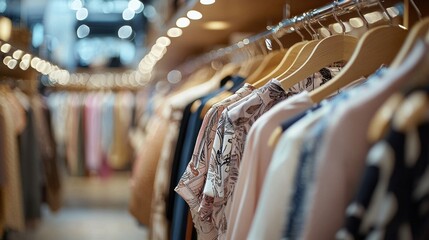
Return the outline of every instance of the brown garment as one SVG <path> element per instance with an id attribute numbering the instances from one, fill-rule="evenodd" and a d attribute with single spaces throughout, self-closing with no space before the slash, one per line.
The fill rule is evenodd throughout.
<path id="1" fill-rule="evenodd" d="M 122 93 L 118 93 L 115 99 L 114 110 L 114 127 L 113 142 L 111 148 L 109 160 L 109 165 L 114 169 L 123 169 L 129 166 L 130 160 L 132 156 L 132 150 L 128 135 L 131 126 L 132 120 L 132 110 L 133 98 L 130 92 L 124 92 Z"/>
<path id="2" fill-rule="evenodd" d="M 170 119 L 168 122 L 168 133 L 165 137 L 160 158 L 158 164 L 154 181 L 154 185 L 151 214 L 150 239 L 157 240 L 169 240 L 169 221 L 167 218 L 167 205 L 169 194 L 171 176 L 175 147 L 176 145 L 180 127 L 180 121 L 183 114 L 183 110 L 177 111 L 172 110 L 170 114 Z"/>
<path id="3" fill-rule="evenodd" d="M 5 227 L 20 231 L 24 230 L 25 227 L 24 218 L 22 196 L 22 190 L 20 177 L 20 173 L 17 140 L 16 123 L 19 119 L 14 119 L 13 111 L 14 111 L 5 96 L 7 90 L 1 88 L 0 93 L 0 139 L 2 149 L 0 152 L 4 155 L 0 157 L 5 162 L 5 173 L 6 181 L 3 189 L 4 193 L 4 205 Z"/>
<path id="4" fill-rule="evenodd" d="M 168 120 L 158 115 L 154 115 L 151 119 L 147 126 L 147 135 L 143 145 L 137 155 L 136 161 L 134 165 L 133 174 L 131 185 L 131 191 L 132 193 L 129 206 L 129 210 L 140 222 L 142 224 L 149 226 L 151 217 L 151 204 L 153 197 L 155 176 L 158 162 L 160 158 L 162 147 L 167 131 Z"/>
<path id="5" fill-rule="evenodd" d="M 31 100 L 32 107 L 34 114 L 34 118 L 36 129 L 36 133 L 38 137 L 38 142 L 37 143 L 39 147 L 43 166 L 43 175 L 44 181 L 46 188 L 46 199 L 51 211 L 58 211 L 61 205 L 61 187 L 59 171 L 56 156 L 55 144 L 54 142 L 52 133 L 48 123 L 49 119 L 46 115 L 45 111 L 47 110 L 40 96 L 38 95 L 34 95 Z"/>

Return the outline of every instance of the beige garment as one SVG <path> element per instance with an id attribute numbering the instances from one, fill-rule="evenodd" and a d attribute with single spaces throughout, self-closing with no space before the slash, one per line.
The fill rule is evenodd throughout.
<path id="1" fill-rule="evenodd" d="M 318 166 L 316 170 L 314 193 L 308 198 L 312 200 L 306 207 L 308 213 L 306 217 L 302 239 L 335 239 L 336 231 L 341 228 L 347 206 L 351 201 L 357 189 L 364 166 L 366 157 L 371 145 L 367 139 L 367 132 L 370 121 L 377 110 L 390 95 L 402 88 L 405 84 L 410 82 L 408 75 L 414 72 L 419 72 L 423 69 L 427 70 L 429 48 L 420 42 L 416 47 L 405 62 L 396 70 L 391 69 L 383 75 L 379 82 L 375 82 L 364 92 L 359 92 L 340 108 L 336 112 L 330 119 L 330 124 L 326 131 L 323 143 L 326 143 L 317 158 Z"/>
<path id="2" fill-rule="evenodd" d="M 271 161 L 267 170 L 265 179 L 263 184 L 252 224 L 247 239 L 281 239 L 286 217 L 289 211 L 291 197 L 294 187 L 293 186 L 301 148 L 304 143 L 305 132 L 317 123 L 327 112 L 328 108 L 321 108 L 307 115 L 284 132 L 275 149 Z"/>
<path id="3" fill-rule="evenodd" d="M 0 152 L 3 154 L 2 159 L 4 160 L 5 166 L 6 182 L 3 188 L 4 195 L 4 205 L 5 227 L 20 231 L 24 230 L 25 226 L 23 208 L 22 192 L 18 151 L 16 127 L 15 123 L 19 120 L 14 118 L 13 112 L 14 110 L 5 98 L 4 91 L 0 95 L 0 124 L 1 132 L 0 136 L 2 144 L 0 147 L 4 148 Z"/>
<path id="4" fill-rule="evenodd" d="M 132 110 L 133 98 L 130 92 L 124 92 L 122 93 L 118 93 L 115 99 L 114 110 L 114 128 L 113 141 L 110 152 L 108 160 L 109 160 L 109 166 L 115 169 L 122 169 L 126 167 L 130 163 L 132 148 L 129 139 L 129 130 L 131 125 L 132 117 Z"/>
<path id="5" fill-rule="evenodd" d="M 130 212 L 138 219 L 141 224 L 150 226 L 152 201 L 153 197 L 155 176 L 158 162 L 160 157 L 163 143 L 167 133 L 168 125 L 168 120 L 159 115 L 159 113 L 153 116 L 147 126 L 147 134 L 145 141 L 137 155 L 136 161 L 134 165 L 133 174 L 131 182 L 131 197 L 129 207 Z"/>
<path id="6" fill-rule="evenodd" d="M 166 216 L 167 204 L 169 193 L 171 173 L 174 155 L 174 153 L 180 127 L 180 120 L 182 116 L 182 111 L 177 111 L 172 113 L 172 115 L 168 122 L 168 130 L 164 142 L 162 146 L 162 150 L 156 171 L 154 183 L 154 187 L 152 204 L 151 217 L 152 215 L 150 230 L 151 235 L 150 239 L 154 240 L 169 239 L 169 222 Z"/>
<path id="7" fill-rule="evenodd" d="M 249 231 L 255 212 L 257 206 L 257 202 L 273 152 L 273 149 L 268 146 L 268 142 L 272 132 L 278 126 L 285 120 L 311 107 L 313 103 L 309 97 L 308 91 L 305 91 L 279 103 L 257 120 L 252 127 L 247 138 L 244 152 L 240 168 L 240 172 L 237 183 L 235 188 L 233 201 L 228 221 L 227 235 L 226 239 L 245 239 Z"/>
<path id="8" fill-rule="evenodd" d="M 40 95 L 34 95 L 31 99 L 32 108 L 33 110 L 37 136 L 38 141 L 37 143 L 40 150 L 43 167 L 43 175 L 46 188 L 46 200 L 51 211 L 55 212 L 59 210 L 61 206 L 62 197 L 61 190 L 61 182 L 60 175 L 57 163 L 55 145 L 53 138 L 49 129 L 48 119 L 44 111 L 45 105 L 42 100 Z"/>

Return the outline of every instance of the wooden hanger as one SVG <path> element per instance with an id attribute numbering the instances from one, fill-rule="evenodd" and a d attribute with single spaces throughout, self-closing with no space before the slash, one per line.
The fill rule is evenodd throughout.
<path id="1" fill-rule="evenodd" d="M 315 47 L 304 63 L 300 64 L 298 68 L 289 75 L 284 75 L 279 79 L 284 89 L 288 89 L 292 87 L 296 84 L 305 79 L 312 74 L 329 65 L 336 62 L 350 59 L 355 48 L 357 43 L 357 39 L 355 37 L 343 34 L 328 37 L 319 41 Z"/>
<path id="2" fill-rule="evenodd" d="M 373 73 L 383 64 L 389 64 L 394 58 L 401 47 L 406 35 L 406 31 L 398 27 L 388 26 L 381 26 L 370 30 L 360 39 L 356 48 L 350 60 L 339 74 L 323 86 L 322 86 L 310 93 L 311 99 L 315 102 L 319 102 L 338 90 L 344 87 L 363 76 L 367 76 Z"/>
<path id="3" fill-rule="evenodd" d="M 246 78 L 256 70 L 260 65 L 264 58 L 264 56 L 256 56 L 252 57 L 243 63 L 242 67 L 240 69 L 237 74 L 242 77 Z"/>
<path id="4" fill-rule="evenodd" d="M 368 138 L 369 142 L 373 143 L 381 139 L 385 134 L 392 119 L 396 111 L 404 99 L 403 93 L 398 93 L 391 96 L 388 101 L 383 104 L 377 112 L 371 121 L 370 126 L 368 130 Z M 405 59 L 411 51 L 415 44 L 417 40 L 424 38 L 426 33 L 429 32 L 429 18 L 424 18 L 414 25 L 408 34 L 406 39 L 400 51 L 389 68 L 396 69 L 403 63 Z"/>
<path id="5" fill-rule="evenodd" d="M 274 63 L 269 65 L 265 68 L 264 72 L 259 75 L 262 76 L 258 81 L 254 83 L 254 87 L 258 88 L 264 85 L 270 79 L 280 75 L 282 73 L 286 71 L 293 63 L 296 58 L 299 54 L 300 52 L 308 42 L 309 41 L 303 41 L 295 44 L 287 50 L 285 54 L 282 57 L 281 61 L 277 64 Z"/>
<path id="6" fill-rule="evenodd" d="M 429 29 L 429 17 L 426 17 L 415 24 L 409 33 L 406 40 L 397 56 L 395 58 L 390 67 L 393 68 L 398 68 L 404 61 L 406 57 L 410 52 L 418 39 L 422 39 L 428 31 Z"/>
<path id="7" fill-rule="evenodd" d="M 408 132 L 413 128 L 417 126 L 426 118 L 429 107 L 429 99 L 427 93 L 424 91 L 418 91 L 414 92 L 404 100 L 396 110 L 394 116 L 393 115 L 392 127 L 398 131 L 403 132 Z"/>
<path id="8" fill-rule="evenodd" d="M 264 58 L 257 68 L 252 72 L 246 80 L 247 83 L 252 84 L 259 80 L 262 73 L 267 67 L 277 62 L 277 64 L 279 63 L 283 56 L 285 51 L 287 50 L 281 49 L 283 50 L 279 50 L 268 53 Z"/>

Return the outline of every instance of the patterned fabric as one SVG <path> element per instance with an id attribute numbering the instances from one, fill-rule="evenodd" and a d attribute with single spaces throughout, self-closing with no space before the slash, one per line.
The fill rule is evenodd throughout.
<path id="1" fill-rule="evenodd" d="M 203 196 L 199 211 L 202 216 L 212 220 L 220 238 L 226 233 L 227 225 L 227 212 L 226 205 L 232 200 L 232 196 L 235 184 L 238 178 L 238 169 L 242 154 L 244 150 L 245 139 L 250 128 L 257 119 L 264 113 L 270 109 L 277 103 L 287 98 L 291 94 L 285 92 L 277 80 L 272 80 L 260 89 L 256 90 L 248 99 L 232 109 L 223 112 L 224 118 L 220 118 L 218 131 L 217 129 L 216 138 L 222 138 L 222 141 L 214 141 L 221 143 L 218 145 L 214 145 L 211 154 L 210 164 Z"/>
<path id="2" fill-rule="evenodd" d="M 323 85 L 337 75 L 340 71 L 344 65 L 346 63 L 340 62 L 335 64 L 334 65 L 334 66 L 323 68 L 321 69 L 317 72 L 308 77 L 304 80 L 298 83 L 288 90 L 291 92 L 295 94 L 299 93 L 305 90 L 309 91 L 309 92 L 317 88 L 318 87 Z"/>
<path id="3" fill-rule="evenodd" d="M 358 193 L 354 200 L 347 208 L 345 227 L 337 233 L 336 239 L 419 239 L 425 230 L 425 224 L 429 218 L 429 183 L 429 151 L 427 147 L 429 143 L 429 123 L 427 122 L 404 133 L 391 129 L 385 139 L 374 145 L 368 154 L 366 166 Z"/>
<path id="4" fill-rule="evenodd" d="M 177 193 L 183 197 L 190 207 L 193 219 L 199 236 L 205 239 L 211 239 L 216 238 L 217 233 L 213 227 L 211 221 L 206 221 L 198 215 L 198 210 L 201 200 L 202 192 L 208 169 L 208 162 L 211 151 L 213 147 L 214 140 L 219 119 L 224 109 L 243 98 L 251 93 L 254 88 L 250 85 L 246 84 L 233 95 L 218 103 L 213 106 L 204 117 L 203 123 L 197 138 L 200 143 L 195 147 L 191 160 L 176 189 Z"/>

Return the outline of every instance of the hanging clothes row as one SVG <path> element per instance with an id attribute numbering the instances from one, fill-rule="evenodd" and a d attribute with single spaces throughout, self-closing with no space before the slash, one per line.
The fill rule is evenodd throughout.
<path id="1" fill-rule="evenodd" d="M 162 97 L 146 127 L 146 137 L 137 156 L 133 171 L 130 211 L 141 223 L 149 226 L 151 239 L 330 239 L 365 238 L 377 233 L 384 239 L 394 239 L 403 234 L 418 240 L 428 215 L 427 211 L 415 212 L 419 217 L 418 224 L 410 225 L 410 218 L 400 211 L 395 214 L 399 198 L 404 209 L 418 210 L 429 191 L 422 182 L 427 160 L 419 161 L 420 175 L 406 183 L 420 193 L 414 205 L 410 205 L 411 194 L 403 193 L 395 199 L 390 199 L 390 209 L 379 207 L 386 197 L 391 197 L 388 182 L 398 181 L 398 174 L 368 177 L 380 172 L 371 168 L 368 173 L 364 173 L 365 158 L 374 142 L 368 142 L 367 134 L 369 123 L 384 101 L 395 92 L 406 89 L 407 79 L 416 82 L 411 88 L 421 84 L 425 90 L 429 76 L 424 66 L 427 62 L 427 42 L 418 41 L 428 30 L 427 18 L 415 26 L 419 29 L 410 32 L 406 43 L 407 31 L 395 24 L 395 20 L 378 1 L 368 1 L 381 6 L 380 21 L 372 25 L 362 16 L 360 34 L 352 35 L 347 32 L 297 43 L 291 47 L 260 57 L 255 57 L 244 62 L 227 64 L 217 71 L 205 67 L 190 76 L 185 84 Z M 321 8 L 336 19 L 337 2 Z M 369 164 L 381 161 L 384 156 L 378 149 L 378 160 L 368 160 Z M 376 203 L 370 203 L 368 197 L 375 190 Z M 369 203 L 372 208 L 371 213 L 364 213 Z M 352 203 L 353 195 L 358 193 L 356 203 Z M 359 181 L 363 182 L 362 190 L 357 189 Z M 390 164 L 389 174 L 397 167 Z M 382 129 L 389 129 L 388 121 Z M 398 115 L 406 123 L 408 119 Z M 421 152 L 415 152 L 416 160 Z M 389 210 L 390 216 L 382 210 Z"/>
<path id="2" fill-rule="evenodd" d="M 61 173 L 55 149 L 55 143 L 51 129 L 51 123 L 49 117 L 49 110 L 46 106 L 44 98 L 38 94 L 31 92 L 25 93 L 17 87 L 12 89 L 9 84 L 13 79 L 0 84 L 0 165 L 0 200 L 1 204 L 0 217 L 0 230 L 2 234 L 12 231 L 24 231 L 26 227 L 34 226 L 41 217 L 41 209 L 43 201 L 47 203 L 51 211 L 56 212 L 61 208 Z"/>
<path id="3" fill-rule="evenodd" d="M 108 91 L 80 92 L 61 91 L 51 93 L 47 98 L 47 102 L 52 114 L 53 127 L 58 148 L 59 154 L 65 161 L 70 174 L 80 176 L 95 175 L 108 176 L 111 170 L 124 170 L 130 167 L 133 151 L 130 133 L 135 126 L 137 109 L 144 104 L 144 101 L 137 101 L 139 95 L 130 91 L 126 91 L 112 92 Z"/>

